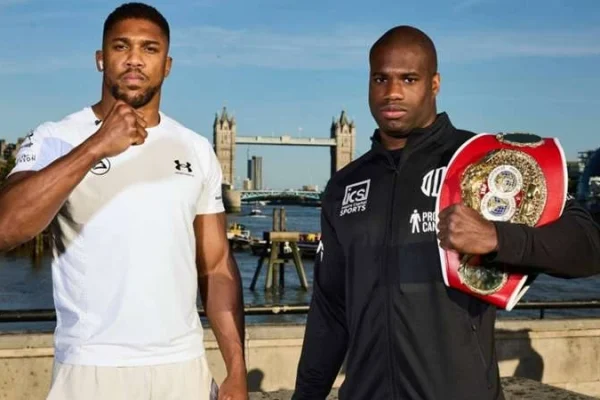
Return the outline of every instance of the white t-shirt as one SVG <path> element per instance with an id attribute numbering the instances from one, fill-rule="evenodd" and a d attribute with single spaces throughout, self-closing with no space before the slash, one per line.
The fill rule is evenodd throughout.
<path id="1" fill-rule="evenodd" d="M 204 353 L 202 328 L 196 306 L 198 285 L 195 258 L 196 251 L 193 222 L 196 215 L 224 212 L 221 194 L 222 170 L 210 142 L 161 113 L 159 126 L 147 129 L 148 137 L 143 145 L 131 147 L 119 155 L 99 162 L 73 191 L 53 223 L 57 228 L 57 244 L 52 265 L 54 301 L 57 313 L 57 324 L 55 334 L 55 359 L 61 363 L 105 366 L 151 365 L 183 361 L 197 357 Z M 41 124 L 24 142 L 17 156 L 16 165 L 12 172 L 42 169 L 80 144 L 98 129 L 93 111 L 88 107 L 59 121 Z"/>

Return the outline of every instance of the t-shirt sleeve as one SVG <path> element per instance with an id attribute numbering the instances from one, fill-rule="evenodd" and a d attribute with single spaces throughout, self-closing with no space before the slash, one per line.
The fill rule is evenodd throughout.
<path id="1" fill-rule="evenodd" d="M 212 148 L 209 145 L 208 150 L 203 152 L 206 158 L 205 164 L 206 166 L 206 173 L 204 176 L 204 180 L 201 193 L 197 205 L 197 214 L 211 214 L 223 212 L 225 211 L 222 197 L 222 172 L 220 164 Z"/>
<path id="2" fill-rule="evenodd" d="M 37 171 L 46 167 L 57 159 L 65 155 L 72 149 L 72 145 L 56 137 L 53 137 L 49 122 L 39 126 L 28 134 L 22 142 L 15 158 L 15 166 L 9 174 L 9 176 L 17 172 L 28 171 Z"/>

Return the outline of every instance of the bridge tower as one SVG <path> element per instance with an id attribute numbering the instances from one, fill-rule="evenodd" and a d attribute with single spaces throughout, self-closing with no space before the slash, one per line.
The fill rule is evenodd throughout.
<path id="1" fill-rule="evenodd" d="M 235 161 L 236 139 L 236 122 L 233 116 L 230 117 L 227 112 L 226 107 L 223 107 L 221 114 L 217 113 L 213 124 L 213 137 L 214 149 L 222 168 L 223 178 L 223 183 L 233 188 L 234 184 L 234 171 Z"/>
<path id="2" fill-rule="evenodd" d="M 337 121 L 334 116 L 331 126 L 331 138 L 336 139 L 336 146 L 331 148 L 331 175 L 351 162 L 355 151 L 356 141 L 356 128 L 354 122 L 349 120 L 344 109 Z"/>

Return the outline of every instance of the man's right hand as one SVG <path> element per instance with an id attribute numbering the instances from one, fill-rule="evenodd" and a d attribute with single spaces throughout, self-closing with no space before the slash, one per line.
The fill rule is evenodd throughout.
<path id="1" fill-rule="evenodd" d="M 143 144 L 148 135 L 146 129 L 146 123 L 142 114 L 129 105 L 119 99 L 106 116 L 100 129 L 90 138 L 94 144 L 94 148 L 100 158 L 110 157 L 115 156 L 127 150 L 130 146 Z"/>

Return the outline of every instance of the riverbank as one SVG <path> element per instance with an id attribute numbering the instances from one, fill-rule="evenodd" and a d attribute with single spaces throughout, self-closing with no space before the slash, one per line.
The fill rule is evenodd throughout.
<path id="1" fill-rule="evenodd" d="M 496 347 L 501 376 L 527 378 L 553 387 L 565 389 L 590 396 L 600 397 L 600 319 L 565 319 L 561 320 L 498 321 L 496 325 Z M 248 325 L 245 342 L 250 392 L 273 392 L 292 389 L 295 381 L 295 375 L 304 333 L 304 325 L 300 324 Z M 0 381 L 0 398 L 7 400 L 42 400 L 49 386 L 53 360 L 52 333 L 26 333 L 18 332 L 0 334 L 0 364 L 3 372 Z M 225 368 L 215 339 L 210 329 L 206 329 L 205 346 L 210 367 L 217 381 L 221 382 L 225 375 Z M 338 388 L 344 378 L 343 366 L 334 386 Z"/>
<path id="2" fill-rule="evenodd" d="M 593 399 L 593 397 L 583 395 L 573 392 L 543 384 L 539 382 L 524 378 L 513 377 L 501 378 L 505 400 L 586 400 Z M 267 393 L 250 393 L 250 400 L 289 400 L 292 395 L 293 391 L 279 391 Z M 326 400 L 338 400 L 338 389 L 334 389 Z"/>

